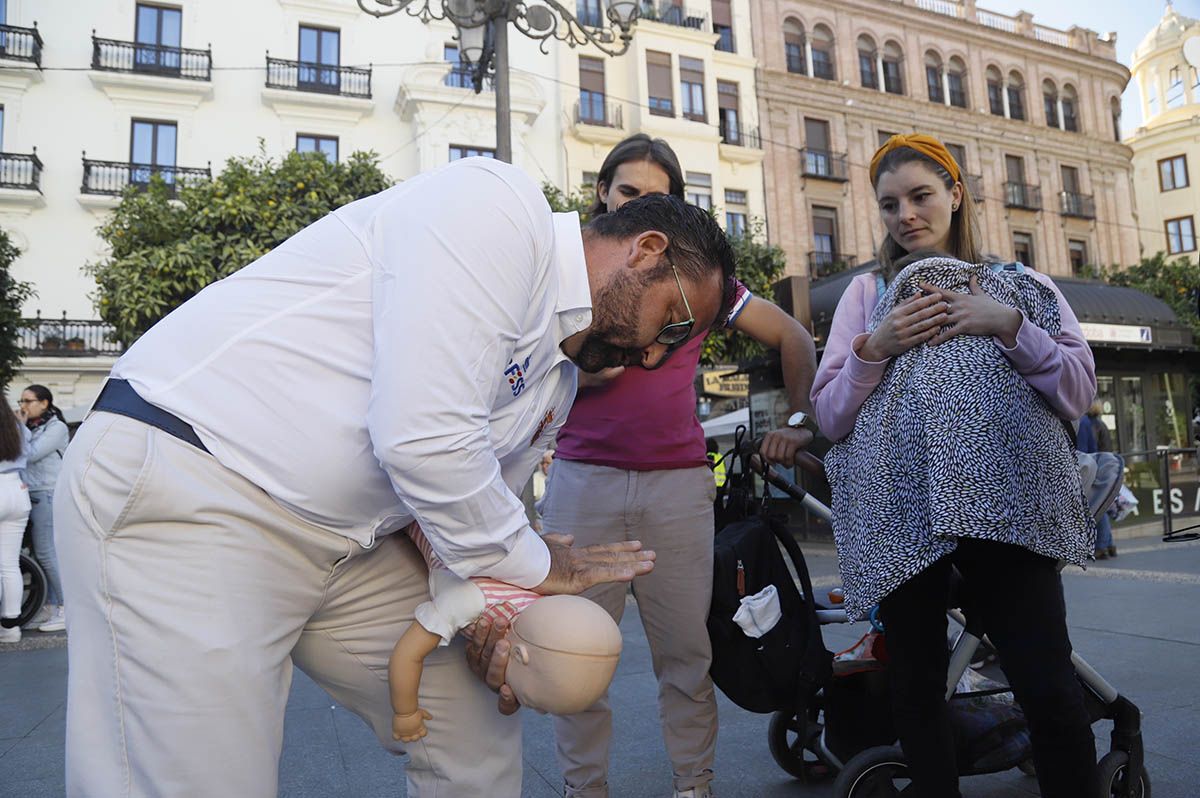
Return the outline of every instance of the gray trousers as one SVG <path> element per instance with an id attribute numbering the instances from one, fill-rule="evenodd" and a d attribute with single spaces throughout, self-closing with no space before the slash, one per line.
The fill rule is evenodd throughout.
<path id="1" fill-rule="evenodd" d="M 32 525 L 32 542 L 34 553 L 47 578 L 46 605 L 59 605 L 63 604 L 61 581 L 56 550 L 54 543 L 53 510 L 54 490 L 38 490 L 29 492 L 32 505 L 30 517 Z"/>
<path id="2" fill-rule="evenodd" d="M 705 624 L 711 599 L 712 582 L 714 478 L 708 467 L 655 471 L 631 471 L 556 459 L 550 469 L 546 495 L 540 506 L 545 532 L 573 533 L 576 546 L 636 539 L 658 554 L 653 572 L 634 581 L 633 591 L 651 651 L 653 669 L 658 681 L 658 702 L 665 744 L 672 767 L 674 789 L 685 790 L 711 781 L 717 729 L 717 708 L 709 670 L 712 652 Z M 607 696 L 581 714 L 555 718 L 556 748 L 569 796 L 607 797 L 607 776 L 613 716 Z M 626 590 L 622 583 L 595 587 L 583 594 L 603 606 L 618 623 L 624 610 Z"/>
<path id="3" fill-rule="evenodd" d="M 285 708 L 295 663 L 342 704 L 365 720 L 388 750 L 403 752 L 391 736 L 392 711 L 387 681 L 388 657 L 419 603 L 428 599 L 427 571 L 419 553 L 405 535 L 387 535 L 368 550 L 338 534 L 304 522 L 275 503 L 266 494 L 195 447 L 134 420 L 98 412 L 86 421 L 68 450 L 55 498 L 56 536 L 67 602 L 69 672 L 66 743 L 66 784 L 68 797 L 116 798 L 138 796 L 270 798 L 276 797 Z M 521 729 L 518 717 L 498 714 L 495 695 L 469 671 L 461 642 L 434 651 L 425 661 L 419 701 L 432 713 L 427 737 L 407 748 L 412 760 L 406 771 L 409 795 L 517 798 L 521 791 Z"/>

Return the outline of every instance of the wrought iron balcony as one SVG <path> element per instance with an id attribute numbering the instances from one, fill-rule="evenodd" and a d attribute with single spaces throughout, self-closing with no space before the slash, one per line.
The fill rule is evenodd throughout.
<path id="1" fill-rule="evenodd" d="M 651 0 L 643 0 L 640 7 L 639 19 L 653 21 L 675 26 L 703 30 L 707 28 L 707 12 L 683 7 L 668 0 L 656 3 Z"/>
<path id="2" fill-rule="evenodd" d="M 855 268 L 856 264 L 856 257 L 844 255 L 836 252 L 820 251 L 808 251 L 809 274 L 814 280 L 840 272 Z"/>
<path id="3" fill-rule="evenodd" d="M 34 149 L 33 154 L 0 153 L 0 188 L 40 191 L 40 178 L 43 166 Z"/>
<path id="4" fill-rule="evenodd" d="M 603 95 L 592 94 L 590 98 L 577 100 L 575 104 L 574 115 L 575 123 L 580 124 L 623 129 L 623 110 L 620 104 L 603 99 Z"/>
<path id="5" fill-rule="evenodd" d="M 443 82 L 447 87 L 474 89 L 473 76 L 473 70 L 465 64 L 458 63 L 453 65 Z M 483 78 L 483 91 L 494 91 L 493 77 L 488 75 Z"/>
<path id="6" fill-rule="evenodd" d="M 1004 183 L 1005 191 L 1005 201 L 1006 207 L 1038 211 L 1042 210 L 1042 203 L 1040 187 L 1035 185 L 1013 182 Z"/>
<path id="7" fill-rule="evenodd" d="M 92 69 L 102 71 L 127 72 L 202 81 L 211 81 L 211 49 L 202 50 L 99 38 L 93 35 Z"/>
<path id="8" fill-rule="evenodd" d="M 17 345 L 26 356 L 75 357 L 100 356 L 119 356 L 123 351 L 123 346 L 112 340 L 113 326 L 98 320 L 67 319 L 65 311 L 61 319 L 43 319 L 39 310 L 36 318 L 22 318 L 18 332 Z"/>
<path id="9" fill-rule="evenodd" d="M 801 153 L 801 170 L 803 176 L 842 182 L 848 181 L 846 155 L 824 150 L 808 148 L 802 148 Z"/>
<path id="10" fill-rule="evenodd" d="M 273 58 L 268 55 L 266 59 L 267 70 L 266 87 L 271 88 L 371 99 L 372 67 L 353 67 Z"/>
<path id="11" fill-rule="evenodd" d="M 1073 192 L 1064 191 L 1060 193 L 1061 215 L 1071 217 L 1087 219 L 1096 219 L 1094 196 Z"/>
<path id="12" fill-rule="evenodd" d="M 158 165 L 92 160 L 85 157 L 83 161 L 83 175 L 81 194 L 120 196 L 130 185 L 142 191 L 149 186 L 152 176 L 157 175 L 164 181 L 170 196 L 175 196 L 177 188 L 181 183 L 202 179 L 211 179 L 211 169 Z"/>
<path id="13" fill-rule="evenodd" d="M 34 28 L 29 28 L 7 25 L 0 25 L 0 58 L 30 62 L 41 68 L 41 57 L 43 46 L 43 41 L 35 24 Z"/>
<path id="14" fill-rule="evenodd" d="M 723 116 L 720 121 L 720 136 L 723 144 L 757 149 L 761 149 L 761 136 L 758 128 L 736 125 L 729 125 Z"/>

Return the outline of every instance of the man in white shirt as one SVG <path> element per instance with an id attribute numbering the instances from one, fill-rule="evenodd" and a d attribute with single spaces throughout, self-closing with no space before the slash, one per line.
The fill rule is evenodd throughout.
<path id="1" fill-rule="evenodd" d="M 651 569 L 654 554 L 633 543 L 577 550 L 547 543 L 529 528 L 517 495 L 568 413 L 579 367 L 592 371 L 615 365 L 657 366 L 676 346 L 707 329 L 727 302 L 733 258 L 722 232 L 705 212 L 669 197 L 647 197 L 581 232 L 575 214 L 552 214 L 537 185 L 517 169 L 486 159 L 469 159 L 421 176 L 327 215 L 231 277 L 210 286 L 158 323 L 124 354 L 65 459 L 54 506 L 70 626 L 67 755 L 67 795 L 274 796 L 292 661 L 368 723 L 395 752 L 386 680 L 388 655 L 427 594 L 425 566 L 407 536 L 390 534 L 415 518 L 446 565 L 463 577 L 484 574 L 545 593 L 576 592 L 602 581 L 627 581 Z M 427 738 L 409 748 L 409 795 L 518 796 L 521 776 L 519 722 L 471 672 L 460 642 L 427 659 L 420 700 L 433 714 Z M 502 685 L 507 645 L 483 631 L 473 663 L 512 712 L 511 690 Z"/>

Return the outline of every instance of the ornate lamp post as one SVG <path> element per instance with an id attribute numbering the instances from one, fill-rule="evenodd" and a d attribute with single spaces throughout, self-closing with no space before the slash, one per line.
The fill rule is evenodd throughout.
<path id="1" fill-rule="evenodd" d="M 481 92 L 484 77 L 494 68 L 496 105 L 496 157 L 507 162 L 512 160 L 508 49 L 508 27 L 510 23 L 526 36 L 540 42 L 541 52 L 549 54 L 548 45 L 553 38 L 573 46 L 591 44 L 610 56 L 620 56 L 628 50 L 639 11 L 638 0 L 603 0 L 606 15 L 600 19 L 600 0 L 579 0 L 579 10 L 588 10 L 583 21 L 557 0 L 526 2 L 522 0 L 356 0 L 362 10 L 376 17 L 390 16 L 403 10 L 427 23 L 432 19 L 450 21 L 456 26 L 460 57 L 472 71 L 475 92 Z"/>

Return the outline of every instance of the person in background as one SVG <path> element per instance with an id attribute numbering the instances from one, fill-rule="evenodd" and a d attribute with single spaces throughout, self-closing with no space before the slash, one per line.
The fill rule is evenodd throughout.
<path id="1" fill-rule="evenodd" d="M 0 643 L 18 643 L 22 636 L 20 627 L 15 625 L 15 620 L 20 614 L 24 588 L 19 566 L 20 547 L 30 512 L 30 498 L 21 473 L 25 467 L 29 444 L 28 431 L 11 410 L 0 408 Z"/>
<path id="2" fill-rule="evenodd" d="M 713 471 L 714 481 L 716 488 L 719 489 L 723 487 L 727 480 L 727 469 L 718 444 L 714 438 L 710 437 L 706 439 L 706 456 Z"/>
<path id="3" fill-rule="evenodd" d="M 1099 401 L 1094 401 L 1080 421 L 1077 436 L 1077 448 L 1081 451 L 1092 453 L 1113 451 L 1111 433 L 1101 416 L 1102 407 Z M 1114 544 L 1111 519 L 1106 511 L 1097 521 L 1097 532 L 1095 554 L 1097 561 L 1117 556 L 1117 550 Z M 1084 448 L 1085 444 L 1092 448 Z"/>
<path id="4" fill-rule="evenodd" d="M 53 403 L 53 395 L 47 387 L 37 384 L 28 386 L 21 394 L 18 414 L 31 433 L 30 449 L 25 474 L 31 502 L 32 541 L 34 553 L 47 577 L 46 603 L 24 628 L 47 632 L 61 631 L 66 628 L 62 586 L 54 540 L 53 511 L 54 490 L 69 439 L 69 431 L 61 411 Z"/>
<path id="5" fill-rule="evenodd" d="M 658 556 L 653 574 L 635 579 L 633 587 L 658 683 L 658 703 L 676 798 L 709 797 L 717 730 L 717 707 L 709 670 L 712 652 L 705 623 L 711 599 L 714 479 L 706 458 L 705 437 L 696 415 L 694 380 L 705 335 L 701 334 L 678 347 L 657 370 L 612 369 L 597 375 L 581 375 L 579 393 L 557 441 L 554 463 L 541 509 L 546 532 L 571 531 L 577 545 L 639 539 Z M 675 153 L 665 141 L 637 133 L 614 146 L 598 172 L 592 218 L 615 212 L 625 203 L 647 194 L 685 195 L 683 173 Z M 811 337 L 799 322 L 739 284 L 732 310 L 713 327 L 742 331 L 780 354 L 793 419 L 802 424 L 815 367 L 815 350 Z M 557 753 L 569 796 L 607 797 L 612 715 L 607 696 L 583 713 L 554 719 Z M 761 451 L 768 461 L 791 465 L 796 452 L 813 438 L 809 430 L 787 427 L 767 433 Z M 614 585 L 584 592 L 620 622 L 625 606 L 626 586 Z"/>

